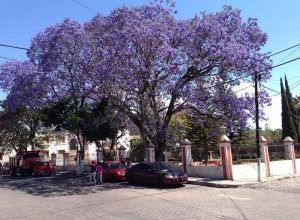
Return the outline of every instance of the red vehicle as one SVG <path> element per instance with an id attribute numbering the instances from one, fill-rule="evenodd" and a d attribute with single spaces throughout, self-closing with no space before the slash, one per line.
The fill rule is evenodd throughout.
<path id="1" fill-rule="evenodd" d="M 19 152 L 15 155 L 17 156 L 11 157 L 9 159 L 9 166 L 10 174 L 13 175 L 17 175 L 18 173 L 21 175 L 25 175 L 25 174 L 29 175 L 33 175 L 32 174 L 38 161 L 41 161 L 40 152 L 41 151 L 38 150 L 34 151 L 29 151 Z"/>
<path id="2" fill-rule="evenodd" d="M 35 169 L 33 173 L 36 177 L 37 176 L 54 175 L 56 172 L 55 167 L 48 161 L 40 161 L 36 163 Z"/>
<path id="3" fill-rule="evenodd" d="M 125 172 L 127 167 L 126 165 L 116 161 L 108 161 L 101 163 L 101 164 L 103 168 L 103 174 L 102 178 L 105 180 L 113 181 L 118 180 L 116 181 L 121 181 L 125 180 Z"/>
<path id="4" fill-rule="evenodd" d="M 155 162 L 153 163 L 140 163 L 131 167 L 131 168 L 127 169 L 126 174 L 126 179 L 127 179 L 129 183 L 137 183 L 148 184 L 160 187 L 182 185 L 187 182 L 188 178 L 186 174 L 174 167 L 165 163 L 161 162 Z"/>

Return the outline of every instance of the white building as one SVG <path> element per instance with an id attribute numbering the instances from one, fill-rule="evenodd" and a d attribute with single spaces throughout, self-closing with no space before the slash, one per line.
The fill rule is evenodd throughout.
<path id="1" fill-rule="evenodd" d="M 39 139 L 39 144 L 45 148 L 43 149 L 44 155 L 44 159 L 50 159 L 51 155 L 55 153 L 57 160 L 57 164 L 63 163 L 62 162 L 64 154 L 67 154 L 70 162 L 75 161 L 76 154 L 77 150 L 76 145 L 76 138 L 68 132 L 64 131 L 59 132 L 51 133 L 51 135 L 41 135 Z M 124 146 L 126 150 L 125 151 L 125 155 L 121 155 L 125 158 L 130 157 L 130 144 L 129 131 L 126 131 L 124 136 L 119 139 L 115 147 L 117 157 L 119 156 L 117 150 L 120 146 Z M 97 160 L 97 148 L 95 143 L 88 143 L 86 147 L 85 154 L 85 161 Z M 0 155 L 0 162 L 7 162 L 10 156 L 14 156 L 16 153 L 14 151 L 7 155 Z M 110 141 L 105 142 L 107 147 L 110 145 Z M 28 150 L 32 150 L 29 147 Z"/>

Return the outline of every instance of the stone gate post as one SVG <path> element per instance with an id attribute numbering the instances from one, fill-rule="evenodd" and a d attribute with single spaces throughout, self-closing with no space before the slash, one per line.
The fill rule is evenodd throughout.
<path id="1" fill-rule="evenodd" d="M 232 163 L 232 157 L 230 139 L 225 135 L 223 135 L 220 140 L 219 144 L 219 148 L 221 159 L 223 171 L 223 175 L 225 179 L 232 180 L 233 180 Z"/>
<path id="2" fill-rule="evenodd" d="M 260 148 L 261 157 L 261 161 L 265 163 L 266 169 L 266 175 L 267 177 L 271 176 L 270 169 L 270 164 L 268 148 L 267 141 L 263 136 L 260 136 L 259 142 Z"/>
<path id="3" fill-rule="evenodd" d="M 103 150 L 101 148 L 97 148 L 99 149 L 96 149 L 97 158 L 97 162 L 103 162 Z"/>
<path id="4" fill-rule="evenodd" d="M 187 174 L 188 170 L 188 166 L 190 166 L 192 161 L 191 148 L 191 143 L 188 139 L 184 138 L 186 139 L 182 140 L 181 144 L 182 152 L 182 160 L 184 172 L 185 173 Z"/>
<path id="5" fill-rule="evenodd" d="M 284 139 L 285 154 L 285 158 L 291 160 L 292 160 L 293 174 L 296 174 L 296 164 L 295 157 L 294 144 L 294 140 L 290 137 L 289 136 Z"/>
<path id="6" fill-rule="evenodd" d="M 63 168 L 65 171 L 67 164 L 68 166 L 68 157 L 69 153 L 65 153 L 67 152 L 63 153 Z"/>
<path id="7" fill-rule="evenodd" d="M 149 163 L 155 162 L 155 146 L 152 144 L 150 144 L 150 146 L 146 148 L 146 156 L 145 160 L 148 164 Z"/>
<path id="8" fill-rule="evenodd" d="M 54 153 L 52 153 L 51 156 L 51 164 L 55 166 L 56 166 L 56 156 L 58 156 Z"/>
<path id="9" fill-rule="evenodd" d="M 122 145 L 117 149 L 119 153 L 118 152 L 119 157 L 119 161 L 123 161 L 121 160 L 125 159 L 126 153 L 126 148 Z"/>

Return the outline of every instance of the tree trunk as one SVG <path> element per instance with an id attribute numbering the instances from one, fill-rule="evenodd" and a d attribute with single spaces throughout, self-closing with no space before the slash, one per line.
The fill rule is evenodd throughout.
<path id="1" fill-rule="evenodd" d="M 160 131 L 159 131 L 157 135 L 156 145 L 157 145 L 155 149 L 155 160 L 158 161 L 164 161 L 164 152 L 166 148 L 166 130 L 164 129 Z"/>

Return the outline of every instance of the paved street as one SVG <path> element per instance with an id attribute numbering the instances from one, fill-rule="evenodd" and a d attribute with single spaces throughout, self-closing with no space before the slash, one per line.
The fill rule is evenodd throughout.
<path id="1" fill-rule="evenodd" d="M 101 186 L 89 186 L 86 181 L 86 177 L 75 178 L 70 174 L 65 174 L 52 177 L 44 177 L 38 178 L 28 177 L 20 178 L 22 177 L 13 178 L 6 176 L 0 177 L 0 219 L 115 219 L 126 219 L 130 220 L 153 219 L 261 219 L 299 219 L 300 211 L 300 199 L 299 188 L 295 187 L 293 191 L 279 191 L 273 188 L 261 187 L 224 189 L 193 185 L 187 185 L 183 187 L 167 189 L 158 189 L 150 187 L 140 186 L 132 186 L 125 183 L 105 183 Z"/>

